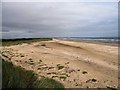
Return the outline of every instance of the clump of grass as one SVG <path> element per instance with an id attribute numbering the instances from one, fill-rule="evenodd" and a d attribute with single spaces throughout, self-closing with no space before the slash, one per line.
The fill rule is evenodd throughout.
<path id="1" fill-rule="evenodd" d="M 58 78 L 58 76 L 52 76 L 52 78 Z"/>
<path id="2" fill-rule="evenodd" d="M 65 80 L 66 78 L 66 76 L 52 76 L 52 78 L 57 78 Z"/>
<path id="3" fill-rule="evenodd" d="M 31 71 L 27 71 L 24 69 L 20 67 L 15 66 L 10 62 L 4 61 L 3 59 L 2 64 L 2 69 L 3 67 L 2 76 L 3 76 L 2 79 L 2 87 L 5 88 L 23 88 L 32 87 L 33 82 L 36 80 L 37 80 L 37 78 L 35 74 Z"/>
<path id="4" fill-rule="evenodd" d="M 59 64 L 57 66 L 58 71 L 59 70 L 64 68 L 65 67 Z"/>
<path id="5" fill-rule="evenodd" d="M 28 71 L 20 67 L 16 66 L 15 66 L 10 62 L 8 62 L 2 59 L 2 66 L 3 70 L 2 75 L 2 86 L 3 90 L 5 88 L 61 88 L 65 89 L 64 88 L 63 84 L 62 84 L 59 82 L 49 78 L 43 77 L 40 78 L 42 79 L 38 79 L 36 74 L 32 71 Z"/>
<path id="6" fill-rule="evenodd" d="M 61 89 L 64 90 L 64 86 L 59 82 L 54 80 L 55 79 L 46 78 L 42 78 L 38 81 L 40 82 L 37 82 L 37 85 L 36 83 L 35 88 L 40 88 L 38 87 L 43 88 L 50 88 L 52 89 L 50 90 L 54 90 L 51 88 L 63 88 Z"/>
<path id="7" fill-rule="evenodd" d="M 59 78 L 65 80 L 66 78 L 66 76 L 59 76 Z"/>
<path id="8" fill-rule="evenodd" d="M 86 74 L 87 74 L 87 71 L 84 71 L 81 73 Z"/>
<path id="9" fill-rule="evenodd" d="M 59 76 L 59 79 L 65 81 L 67 77 L 65 76 Z"/>

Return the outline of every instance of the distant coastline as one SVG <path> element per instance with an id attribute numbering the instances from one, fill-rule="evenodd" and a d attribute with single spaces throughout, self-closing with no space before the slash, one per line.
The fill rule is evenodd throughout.
<path id="1" fill-rule="evenodd" d="M 41 39 L 52 39 L 53 38 L 65 40 L 75 41 L 79 41 L 92 42 L 99 42 L 108 43 L 112 43 L 117 44 L 118 43 L 119 45 L 120 41 L 120 39 L 119 41 L 120 37 L 47 37 L 45 38 L 16 38 L 4 39 L 0 39 L 0 41 L 19 41 L 20 39 L 20 41 L 24 40 L 28 40 Z"/>
<path id="2" fill-rule="evenodd" d="M 115 44 L 120 43 L 119 38 L 117 37 L 71 37 L 69 38 L 61 38 L 64 40 L 69 40 L 78 41 L 82 41 L 93 42 L 97 42 L 110 43 L 117 43 Z"/>

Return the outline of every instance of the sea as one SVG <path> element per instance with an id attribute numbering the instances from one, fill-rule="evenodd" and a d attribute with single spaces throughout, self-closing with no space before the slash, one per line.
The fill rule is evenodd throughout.
<path id="1" fill-rule="evenodd" d="M 37 37 L 40 38 L 55 38 L 67 40 L 81 41 L 89 41 L 87 42 L 92 41 L 99 42 L 112 43 L 120 43 L 120 37 Z M 10 39 L 30 39 L 28 38 L 9 38 Z M 4 38 L 4 39 L 8 39 L 8 38 Z"/>
<path id="2" fill-rule="evenodd" d="M 116 37 L 70 37 L 68 38 L 66 37 L 62 39 L 67 40 L 81 41 L 92 41 L 99 42 L 112 43 L 120 43 L 120 38 Z"/>

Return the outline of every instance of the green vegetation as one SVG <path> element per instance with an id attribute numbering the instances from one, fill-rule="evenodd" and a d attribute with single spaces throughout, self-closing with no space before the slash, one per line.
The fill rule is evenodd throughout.
<path id="1" fill-rule="evenodd" d="M 57 66 L 58 71 L 59 70 L 64 68 L 64 66 L 61 66 L 59 63 Z"/>
<path id="2" fill-rule="evenodd" d="M 52 76 L 52 78 L 58 78 L 58 76 Z"/>
<path id="3" fill-rule="evenodd" d="M 4 40 L 0 41 L 0 45 L 5 46 L 16 45 L 24 43 L 29 43 L 41 41 L 45 41 L 52 40 L 52 38 L 30 38 L 26 39 L 24 38 L 22 39 L 2 39 Z"/>
<path id="4" fill-rule="evenodd" d="M 64 88 L 64 86 L 60 83 L 52 79 L 46 78 L 41 78 L 41 80 L 40 81 L 36 83 L 35 88 L 40 88 L 38 87 L 44 88 Z M 42 82 L 42 83 L 41 84 L 41 82 Z M 54 89 L 52 89 L 52 90 L 53 90 Z M 62 90 L 63 90 L 64 89 L 62 89 Z"/>
<path id="5" fill-rule="evenodd" d="M 65 80 L 67 77 L 65 76 L 52 76 L 52 78 L 57 78 Z"/>
<path id="6" fill-rule="evenodd" d="M 2 75 L 3 76 L 2 79 L 2 87 L 5 88 L 64 88 L 64 87 L 61 83 L 49 78 L 42 77 L 40 78 L 42 79 L 38 80 L 37 76 L 34 72 L 30 71 L 28 71 L 20 67 L 16 66 L 15 66 L 10 62 L 3 60 L 2 61 L 2 66 L 3 70 Z"/>
<path id="7" fill-rule="evenodd" d="M 64 79 L 65 81 L 66 77 L 67 76 L 59 76 L 60 79 Z"/>
<path id="8" fill-rule="evenodd" d="M 9 62 L 2 60 L 2 70 L 3 68 L 2 74 L 3 78 L 2 76 L 2 87 L 5 88 L 29 88 L 33 87 L 34 80 L 35 82 L 37 79 L 36 75 L 31 71 L 27 71 L 24 69 L 20 67 L 15 66 L 10 62 Z"/>

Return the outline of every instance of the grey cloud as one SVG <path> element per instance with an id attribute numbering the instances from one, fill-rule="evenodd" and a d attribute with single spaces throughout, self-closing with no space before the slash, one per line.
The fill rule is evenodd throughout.
<path id="1" fill-rule="evenodd" d="M 117 33 L 117 3 L 72 3 L 67 3 L 63 2 L 59 3 L 55 2 L 39 3 L 24 3 L 26 2 L 18 3 L 11 3 L 7 2 L 9 3 L 3 3 L 2 12 L 3 10 L 2 16 L 3 14 L 2 20 L 3 18 L 2 26 L 4 27 L 3 30 L 4 33 L 3 34 L 4 37 L 29 37 L 52 37 L 56 36 L 65 37 L 69 37 L 73 36 L 75 37 L 76 35 L 80 37 L 89 35 L 94 37 L 95 36 L 101 36 L 100 32 L 101 34 L 102 32 L 103 36 L 110 36 L 107 34 L 109 34 L 108 30 L 113 33 Z M 95 35 L 91 33 L 96 33 L 96 35 Z M 9 35 L 8 33 L 9 31 Z"/>

